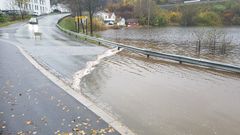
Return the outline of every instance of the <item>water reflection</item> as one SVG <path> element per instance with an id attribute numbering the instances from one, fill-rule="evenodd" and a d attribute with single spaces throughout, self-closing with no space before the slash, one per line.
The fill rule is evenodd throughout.
<path id="1" fill-rule="evenodd" d="M 110 30 L 99 32 L 104 38 L 114 40 L 122 43 L 152 50 L 157 51 L 173 54 L 183 55 L 198 58 L 202 58 L 222 62 L 240 66 L 240 27 L 217 28 L 217 30 L 225 33 L 231 38 L 232 44 L 227 46 L 226 54 L 221 54 L 221 50 L 222 46 L 220 45 L 216 47 L 217 52 L 212 53 L 212 49 L 207 45 L 201 46 L 201 52 L 198 56 L 196 45 L 197 38 L 192 34 L 197 31 L 200 31 L 204 28 L 196 27 L 191 28 L 173 27 L 167 27 L 165 28 L 153 28 L 149 30 L 145 28 L 126 29 L 116 30 Z M 209 31 L 213 28 L 205 28 L 204 27 L 205 31 Z"/>
<path id="2" fill-rule="evenodd" d="M 197 135 L 210 135 L 214 134 L 225 135 L 235 135 L 240 134 L 239 126 L 240 120 L 240 105 L 240 83 L 239 75 L 225 74 L 210 71 L 203 69 L 199 69 L 177 64 L 171 64 L 141 57 L 123 52 L 110 58 L 106 58 L 92 73 L 84 78 L 81 84 L 84 93 L 101 106 L 105 107 L 105 109 L 113 113 L 125 124 L 137 133 L 141 135 L 188 135 L 192 134 Z"/>
<path id="3" fill-rule="evenodd" d="M 39 26 L 37 25 L 28 24 L 28 30 L 33 33 L 35 32 L 39 32 Z"/>

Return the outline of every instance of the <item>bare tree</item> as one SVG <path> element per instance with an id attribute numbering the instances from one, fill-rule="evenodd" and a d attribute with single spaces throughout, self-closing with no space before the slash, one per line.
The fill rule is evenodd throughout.
<path id="1" fill-rule="evenodd" d="M 232 37 L 227 34 L 228 33 L 223 33 L 221 41 L 221 46 L 222 44 L 221 50 L 221 54 L 226 54 L 227 45 L 228 47 L 232 42 Z"/>
<path id="2" fill-rule="evenodd" d="M 197 40 L 196 50 L 200 55 L 201 48 L 201 44 L 202 44 L 204 40 L 206 35 L 206 31 L 204 27 L 200 30 L 196 30 L 192 33 L 193 35 Z"/>
<path id="3" fill-rule="evenodd" d="M 90 20 L 90 34 L 93 35 L 93 17 L 94 13 L 95 13 L 99 10 L 101 9 L 101 0 L 85 0 L 86 8 L 86 9 L 88 12 Z"/>
<path id="4" fill-rule="evenodd" d="M 21 16 L 21 19 L 24 19 L 24 7 L 28 4 L 30 0 L 15 0 L 15 5 L 18 6 Z"/>

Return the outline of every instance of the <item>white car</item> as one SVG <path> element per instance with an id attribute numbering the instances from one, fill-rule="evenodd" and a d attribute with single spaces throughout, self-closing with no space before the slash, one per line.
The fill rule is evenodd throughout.
<path id="1" fill-rule="evenodd" d="M 38 19 L 36 18 L 32 18 L 29 20 L 29 24 L 38 24 Z"/>

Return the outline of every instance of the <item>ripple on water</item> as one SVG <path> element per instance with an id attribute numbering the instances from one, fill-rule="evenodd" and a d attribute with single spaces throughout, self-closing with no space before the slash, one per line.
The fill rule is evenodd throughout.
<path id="1" fill-rule="evenodd" d="M 107 58 L 94 69 L 92 73 L 84 77 L 81 83 L 82 92 L 88 96 L 98 104 L 114 114 L 125 124 L 134 131 L 141 135 L 148 134 L 154 135 L 165 134 L 202 134 L 209 135 L 215 132 L 221 134 L 240 134 L 239 129 L 240 100 L 240 80 L 239 75 L 227 74 L 198 67 L 182 65 L 172 62 L 160 61 L 157 59 L 147 58 L 134 54 L 127 53 L 123 51 L 117 55 Z"/>

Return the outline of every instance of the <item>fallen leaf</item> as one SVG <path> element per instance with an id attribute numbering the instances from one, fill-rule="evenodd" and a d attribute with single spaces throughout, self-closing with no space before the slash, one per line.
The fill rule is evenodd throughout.
<path id="1" fill-rule="evenodd" d="M 26 123 L 24 124 L 29 125 L 33 125 L 33 122 L 30 120 L 24 122 Z"/>
<path id="2" fill-rule="evenodd" d="M 17 135 L 24 135 L 23 131 L 19 131 L 18 133 L 17 131 Z"/>
<path id="3" fill-rule="evenodd" d="M 80 129 L 76 127 L 71 130 L 75 131 L 80 131 Z"/>

